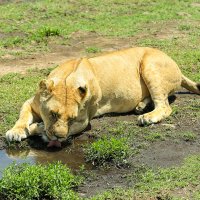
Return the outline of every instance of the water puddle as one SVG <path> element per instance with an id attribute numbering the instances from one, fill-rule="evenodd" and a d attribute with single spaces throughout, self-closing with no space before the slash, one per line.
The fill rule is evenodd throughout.
<path id="1" fill-rule="evenodd" d="M 82 146 L 90 141 L 77 138 L 72 141 L 72 143 L 61 149 L 50 150 L 44 149 L 46 150 L 39 150 L 34 148 L 23 150 L 13 150 L 8 149 L 0 151 L 0 178 L 2 175 L 2 173 L 5 168 L 9 165 L 14 162 L 17 163 L 24 163 L 24 162 L 32 164 L 38 163 L 40 164 L 44 164 L 51 163 L 56 161 L 60 161 L 64 164 L 65 164 L 73 170 L 79 169 L 81 165 L 84 165 L 86 169 L 91 169 L 92 167 L 91 165 L 85 162 L 83 150 Z"/>

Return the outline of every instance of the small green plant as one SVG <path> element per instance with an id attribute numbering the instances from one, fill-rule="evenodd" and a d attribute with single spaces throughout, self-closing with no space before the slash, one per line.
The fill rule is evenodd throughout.
<path id="1" fill-rule="evenodd" d="M 33 34 L 32 39 L 33 40 L 39 43 L 39 42 L 43 42 L 47 41 L 47 38 L 53 36 L 59 36 L 61 33 L 59 29 L 55 27 L 49 27 L 45 26 L 41 28 L 37 31 L 37 32 Z"/>
<path id="2" fill-rule="evenodd" d="M 101 49 L 97 47 L 87 47 L 86 50 L 87 53 L 97 53 L 101 52 Z"/>
<path id="3" fill-rule="evenodd" d="M 108 162 L 112 161 L 114 164 L 119 165 L 127 164 L 127 159 L 129 156 L 129 150 L 130 148 L 127 139 L 123 138 L 117 138 L 113 136 L 103 136 L 102 138 L 93 143 L 88 145 L 85 149 L 86 159 L 88 162 L 92 162 L 95 165 L 103 165 Z"/>
<path id="4" fill-rule="evenodd" d="M 0 181 L 0 194 L 1 198 L 6 200 L 15 199 L 19 200 L 38 199 L 64 199 L 73 200 L 78 199 L 77 194 L 72 190 L 76 187 L 82 182 L 82 177 L 74 176 L 69 169 L 64 165 L 59 162 L 56 163 L 50 164 L 45 166 L 39 165 L 31 165 L 26 163 L 18 165 L 14 164 L 10 166 L 4 171 L 2 179 Z"/>
<path id="5" fill-rule="evenodd" d="M 149 134 L 145 136 L 145 139 L 152 142 L 158 140 L 163 140 L 164 138 L 164 137 L 161 133 L 155 132 L 151 133 L 149 133 Z"/>
<path id="6" fill-rule="evenodd" d="M 5 47 L 16 46 L 24 41 L 23 40 L 23 39 L 17 36 L 16 37 L 8 38 L 1 42 L 0 45 L 0 46 Z"/>
<path id="7" fill-rule="evenodd" d="M 52 27 L 48 27 L 44 26 L 46 27 L 41 28 L 38 33 L 42 36 L 45 37 L 55 36 L 59 36 L 60 34 L 60 30 L 58 28 Z"/>
<path id="8" fill-rule="evenodd" d="M 179 28 L 179 30 L 183 31 L 187 31 L 191 29 L 191 26 L 189 25 L 180 25 Z"/>

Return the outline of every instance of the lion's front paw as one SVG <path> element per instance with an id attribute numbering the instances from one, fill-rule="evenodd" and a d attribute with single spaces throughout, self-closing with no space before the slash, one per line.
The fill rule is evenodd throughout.
<path id="1" fill-rule="evenodd" d="M 6 132 L 6 137 L 8 141 L 21 141 L 23 139 L 27 138 L 28 133 L 26 129 L 18 128 L 13 128 Z"/>
<path id="2" fill-rule="evenodd" d="M 30 135 L 41 135 L 45 133 L 45 127 L 43 122 L 39 123 L 34 123 L 30 125 L 29 130 Z"/>

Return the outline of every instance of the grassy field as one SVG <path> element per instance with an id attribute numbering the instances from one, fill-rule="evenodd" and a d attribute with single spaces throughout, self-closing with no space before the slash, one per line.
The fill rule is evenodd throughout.
<path id="1" fill-rule="evenodd" d="M 55 51 L 54 47 L 61 48 L 66 47 L 74 49 L 72 40 L 79 41 L 82 35 L 88 36 L 88 42 L 92 38 L 81 50 L 77 50 L 80 54 L 96 56 L 107 48 L 102 45 L 105 39 L 113 44 L 116 39 L 120 43 L 119 47 L 142 46 L 149 46 L 158 48 L 166 52 L 177 62 L 184 74 L 195 81 L 200 81 L 200 2 L 189 0 L 156 0 L 152 1 L 146 0 L 101 0 L 82 0 L 78 1 L 70 0 L 64 1 L 39 0 L 35 1 L 6 1 L 0 4 L 0 63 L 3 67 L 11 57 L 15 61 Z M 86 159 L 102 171 L 104 167 L 112 169 L 117 168 L 119 174 L 121 168 L 128 168 L 125 180 L 132 183 L 124 188 L 109 191 L 101 190 L 101 194 L 91 197 L 91 199 L 114 199 L 118 200 L 133 199 L 200 199 L 200 166 L 199 150 L 200 134 L 199 130 L 200 124 L 200 97 L 196 95 L 183 94 L 178 96 L 177 100 L 172 104 L 173 112 L 171 116 L 160 124 L 149 127 L 138 127 L 136 121 L 137 117 L 133 114 L 125 116 L 105 117 L 93 120 L 95 124 L 90 132 L 98 138 L 92 144 L 85 147 Z M 0 77 L 0 135 L 3 136 L 8 129 L 12 127 L 17 118 L 22 103 L 28 98 L 32 96 L 37 88 L 38 82 L 46 76 L 54 66 L 50 69 L 36 70 L 29 70 L 24 74 L 12 73 Z M 153 161 L 145 158 L 148 162 L 139 162 L 139 170 L 135 172 L 135 157 L 156 154 L 166 148 L 164 163 L 169 164 L 169 159 L 176 160 L 176 157 L 168 158 L 172 153 L 176 154 L 177 145 L 181 146 L 186 156 L 188 156 L 187 150 L 195 148 L 198 155 L 193 155 L 186 159 L 184 163 L 180 162 L 178 166 L 171 166 L 166 168 L 158 167 L 152 166 Z M 174 148 L 174 152 L 170 150 L 171 144 Z M 100 37 L 102 42 L 96 42 Z M 115 49 L 110 44 L 109 49 Z M 168 149 L 164 144 L 170 144 Z M 86 178 L 84 185 L 88 183 Z M 15 65 L 12 70 L 15 72 Z"/>

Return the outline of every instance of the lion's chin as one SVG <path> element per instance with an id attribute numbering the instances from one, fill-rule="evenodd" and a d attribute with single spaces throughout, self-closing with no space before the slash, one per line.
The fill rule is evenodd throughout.
<path id="1" fill-rule="evenodd" d="M 42 140 L 45 142 L 49 142 L 50 141 L 46 134 L 42 134 L 41 137 L 42 135 Z"/>
<path id="2" fill-rule="evenodd" d="M 61 142 L 57 140 L 53 140 L 49 141 L 49 142 L 47 146 L 49 148 L 50 147 L 54 147 L 61 148 Z"/>

